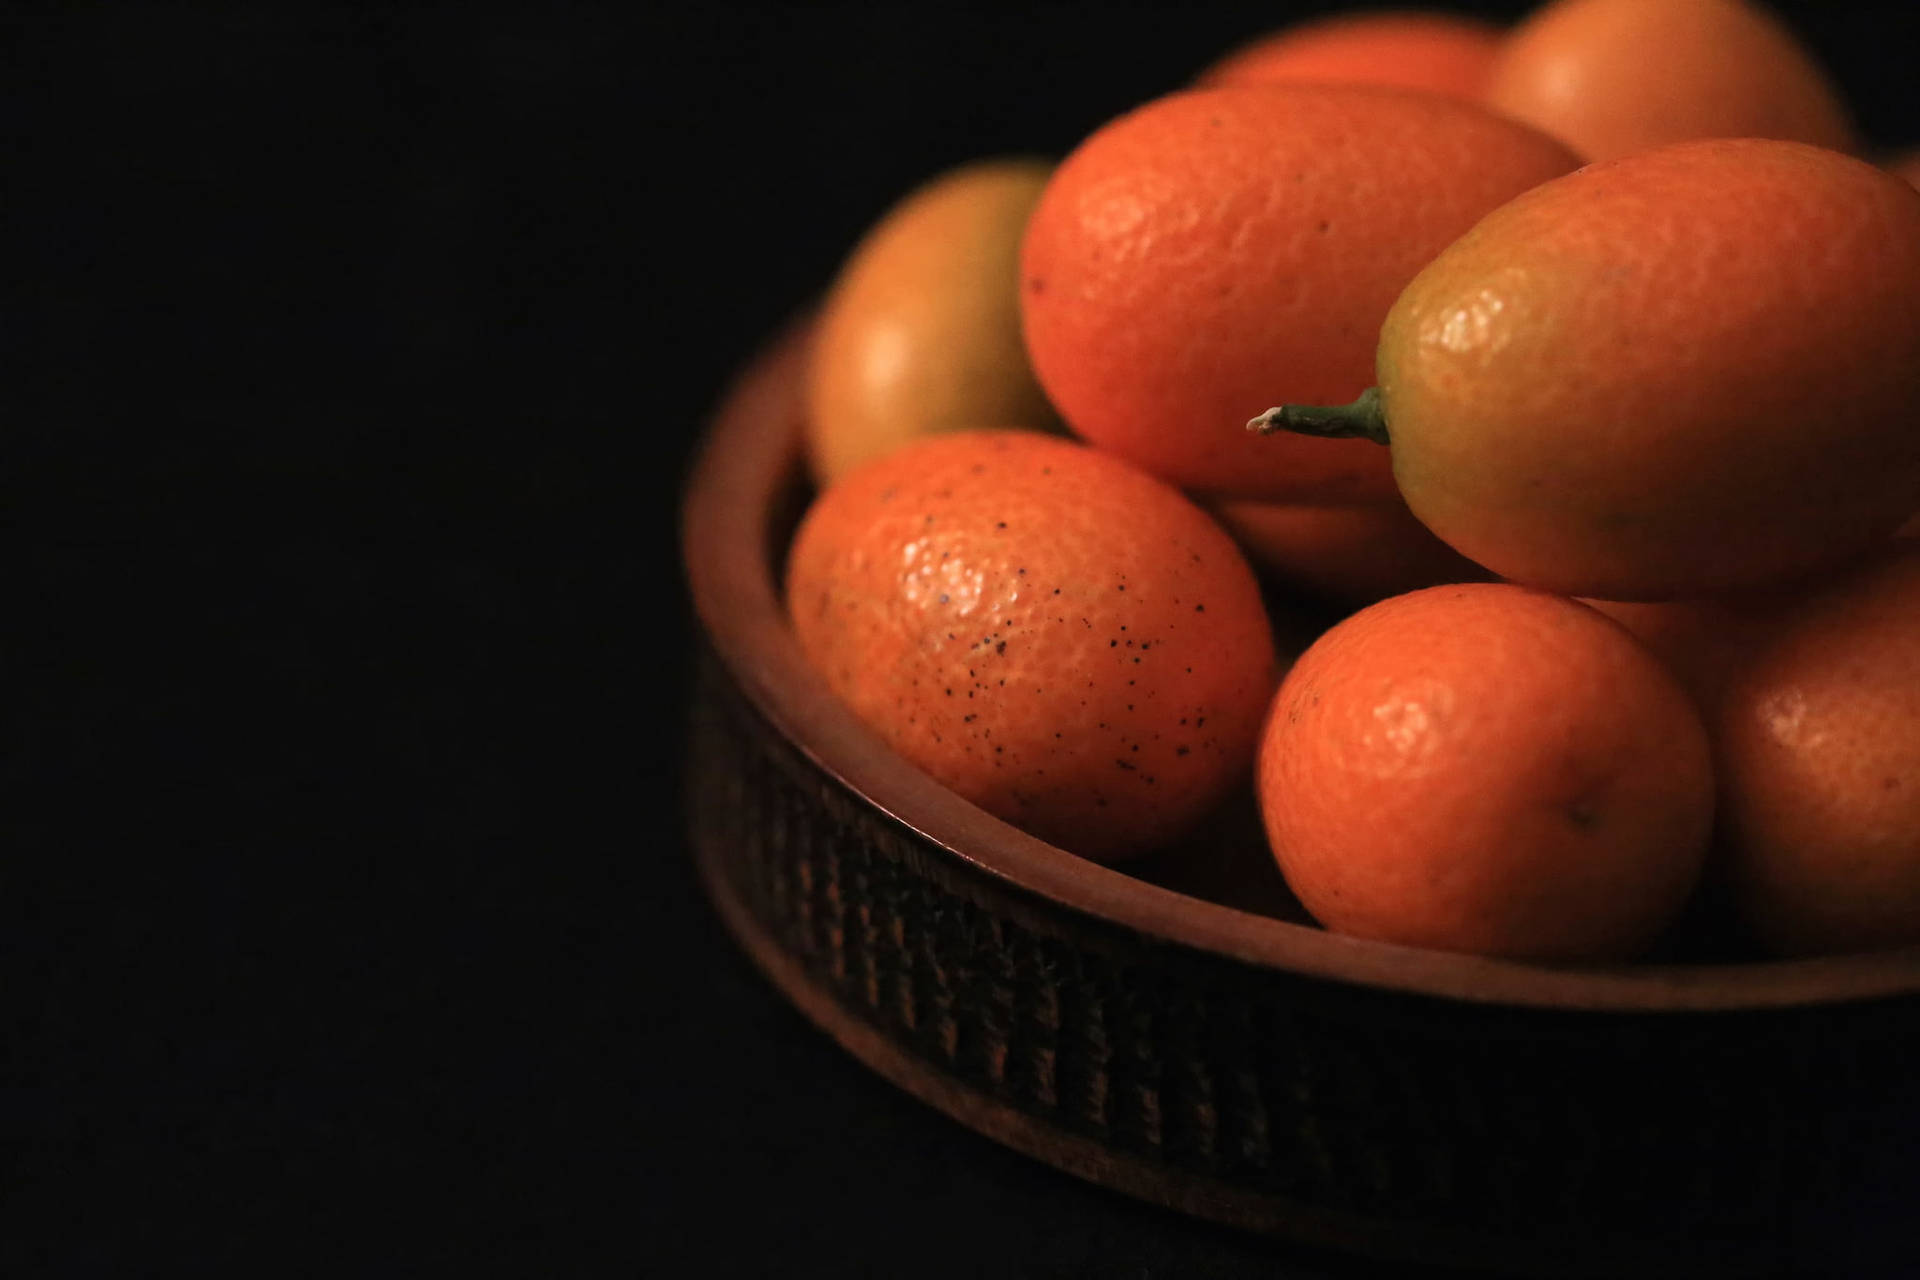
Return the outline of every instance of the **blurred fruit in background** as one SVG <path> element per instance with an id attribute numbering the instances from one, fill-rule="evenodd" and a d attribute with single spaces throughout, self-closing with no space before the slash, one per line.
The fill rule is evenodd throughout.
<path id="1" fill-rule="evenodd" d="M 1515 27 L 1494 63 L 1484 99 L 1492 107 L 1555 136 L 1589 160 L 1605 160 L 1677 141 L 1710 137 L 1758 137 L 1793 140 L 1848 152 L 1858 146 L 1850 114 L 1835 84 L 1785 24 L 1761 6 L 1740 0 L 1551 0 Z"/>
<path id="2" fill-rule="evenodd" d="M 1464 16 L 1411 10 L 1378 10 L 1341 14 L 1295 24 L 1247 43 L 1216 61 L 1195 79 L 1200 87 L 1291 81 L 1368 84 L 1438 93 L 1476 102 L 1482 95 L 1504 32 L 1497 25 Z"/>
<path id="3" fill-rule="evenodd" d="M 912 440 L 956 430 L 997 427 L 1059 430 L 1059 420 L 1031 372 L 1020 331 L 1018 288 L 1019 245 L 1030 213 L 1052 169 L 1049 163 L 1035 158 L 1002 158 L 979 161 L 941 175 L 902 199 L 873 226 L 849 256 L 824 301 L 817 329 L 808 386 L 808 452 L 815 478 L 823 484 Z"/>

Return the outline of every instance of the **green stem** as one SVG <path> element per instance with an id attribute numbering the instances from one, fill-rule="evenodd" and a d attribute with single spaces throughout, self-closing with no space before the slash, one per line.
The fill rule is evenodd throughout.
<path id="1" fill-rule="evenodd" d="M 1270 409 L 1249 421 L 1246 429 L 1257 434 L 1266 435 L 1282 430 L 1310 436 L 1329 438 L 1364 438 L 1382 445 L 1391 443 L 1378 386 L 1364 390 L 1353 403 L 1342 406 L 1306 406 L 1286 405 Z"/>

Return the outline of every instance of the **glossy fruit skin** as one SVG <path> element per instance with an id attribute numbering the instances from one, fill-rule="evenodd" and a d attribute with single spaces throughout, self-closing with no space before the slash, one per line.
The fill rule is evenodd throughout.
<path id="1" fill-rule="evenodd" d="M 1735 672 L 1713 722 L 1729 881 L 1755 933 L 1777 953 L 1806 956 L 1920 943 L 1920 546 L 1901 544 L 1860 565 L 1789 610 Z"/>
<path id="2" fill-rule="evenodd" d="M 1129 464 L 1071 441 L 1023 432 L 968 432 L 918 442 L 850 474 L 816 500 L 795 537 L 788 570 L 788 604 L 803 652 L 836 692 L 899 753 L 983 809 L 1070 851 L 1106 861 L 1152 850 L 1192 828 L 1232 787 L 1245 785 L 1259 724 L 1278 674 L 1272 634 L 1253 574 L 1228 536 L 1188 498 Z"/>
<path id="3" fill-rule="evenodd" d="M 1715 137 L 1755 137 L 1794 140 L 1841 151 L 1853 151 L 1858 144 L 1845 102 L 1825 72 L 1785 26 L 1759 6 L 1739 0 L 1553 0 L 1513 30 L 1492 69 L 1484 98 L 1488 105 L 1559 138 L 1589 160 L 1610 159 L 1678 141 Z"/>
<path id="4" fill-rule="evenodd" d="M 1239 543 L 1258 572 L 1285 589 L 1303 590 L 1350 604 L 1365 604 L 1428 586 L 1488 579 L 1487 571 L 1463 557 L 1434 536 L 1400 503 L 1327 506 L 1290 505 L 1246 500 L 1224 500 L 1212 506 L 1216 518 Z"/>
<path id="5" fill-rule="evenodd" d="M 1062 163 L 1033 214 L 1022 251 L 1022 310 L 1027 345 L 1042 384 L 1074 432 L 1191 491 L 1283 501 L 1394 501 L 1389 461 L 1363 442 L 1249 437 L 1243 423 L 1283 397 L 1312 403 L 1349 399 L 1372 382 L 1372 352 L 1380 324 L 1397 293 L 1432 256 L 1503 200 L 1573 167 L 1573 157 L 1552 141 L 1462 102 L 1377 88 L 1339 85 L 1257 85 L 1174 94 L 1139 108 L 1095 131 Z"/>
<path id="6" fill-rule="evenodd" d="M 955 430 L 994 427 L 1061 430 L 1059 420 L 1031 372 L 1021 337 L 1018 294 L 1019 247 L 1025 224 L 1053 167 L 1044 160 L 1010 157 L 979 161 L 941 174 L 890 208 L 849 254 L 822 304 L 807 386 L 807 445 L 812 474 L 824 483 L 913 439 Z"/>
<path id="7" fill-rule="evenodd" d="M 1245 83 L 1306 82 L 1368 84 L 1442 94 L 1471 101 L 1481 98 L 1504 32 L 1494 25 L 1458 15 L 1401 10 L 1346 13 L 1298 23 L 1247 43 L 1214 63 L 1195 79 L 1198 87 L 1218 87 Z"/>
<path id="8" fill-rule="evenodd" d="M 1686 696 L 1665 670 L 1620 627 L 1575 601 L 1507 583 L 1440 586 L 1382 601 L 1337 624 L 1301 656 L 1283 682 L 1264 733 L 1257 772 L 1262 811 L 1279 866 L 1307 909 L 1331 931 L 1450 951 L 1549 960 L 1620 960 L 1637 954 L 1675 918 L 1698 879 L 1711 826 L 1713 783 L 1705 730 Z"/>
<path id="9" fill-rule="evenodd" d="M 1590 167 L 1542 186 L 1494 212 L 1424 269 L 1396 302 L 1381 332 L 1378 369 L 1398 486 L 1415 514 L 1448 544 L 1504 577 L 1574 595 L 1643 600 L 1707 595 L 1787 579 L 1863 552 L 1920 507 L 1920 192 L 1864 162 L 1801 144 L 1756 139 L 1685 143 Z"/>

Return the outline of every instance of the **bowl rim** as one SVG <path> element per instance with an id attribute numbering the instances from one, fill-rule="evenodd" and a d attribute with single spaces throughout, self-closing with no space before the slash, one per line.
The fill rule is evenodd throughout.
<path id="1" fill-rule="evenodd" d="M 1906 996 L 1920 992 L 1920 947 L 1817 958 L 1733 963 L 1557 966 L 1447 952 L 1344 936 L 1198 899 L 1084 859 L 1021 831 L 958 796 L 894 752 L 813 675 L 790 628 L 770 550 L 776 504 L 801 465 L 804 370 L 812 317 L 805 311 L 793 319 L 735 375 L 707 424 L 682 491 L 681 551 L 695 616 L 711 647 L 752 706 L 795 748 L 851 792 L 982 874 L 1070 910 L 1166 943 L 1223 956 L 1253 967 L 1393 992 L 1512 1006 L 1621 1013 L 1760 1010 Z"/>

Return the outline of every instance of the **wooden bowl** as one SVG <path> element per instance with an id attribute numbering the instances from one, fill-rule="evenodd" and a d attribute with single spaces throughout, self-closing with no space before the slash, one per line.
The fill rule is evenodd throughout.
<path id="1" fill-rule="evenodd" d="M 1920 950 L 1793 962 L 1554 969 L 1331 936 L 1303 921 L 1281 891 L 1256 914 L 1206 899 L 1242 872 L 1198 858 L 1186 884 L 1165 868 L 1104 869 L 1022 833 L 940 787 L 869 733 L 806 667 L 784 615 L 778 585 L 785 543 L 807 495 L 799 445 L 805 329 L 797 325 L 752 364 L 719 410 L 688 484 L 683 553 L 703 638 L 688 774 L 692 841 L 712 900 L 741 944 L 794 1004 L 869 1067 L 973 1129 L 1081 1177 L 1205 1218 L 1380 1257 L 1556 1275 L 1829 1273 L 1920 1257 L 1909 1226 L 1920 1146 Z M 1230 820 L 1214 847 L 1263 850 Z"/>

